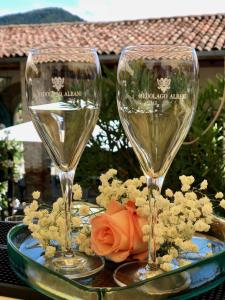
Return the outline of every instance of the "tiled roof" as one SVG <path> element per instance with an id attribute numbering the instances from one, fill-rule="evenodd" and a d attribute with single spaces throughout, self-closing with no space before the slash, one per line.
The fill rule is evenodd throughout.
<path id="1" fill-rule="evenodd" d="M 177 17 L 154 19 L 149 19 L 126 21 L 88 23 L 90 22 L 72 23 L 62 23 L 35 25 L 18 25 L 0 26 L 0 57 L 21 56 L 26 55 L 29 48 L 36 47 L 44 47 L 48 45 L 79 46 L 87 46 L 96 47 L 99 54 L 119 54 L 122 48 L 127 45 L 144 44 L 185 44 L 193 47 L 200 51 L 225 50 L 225 13 L 223 14 L 196 16 Z"/>

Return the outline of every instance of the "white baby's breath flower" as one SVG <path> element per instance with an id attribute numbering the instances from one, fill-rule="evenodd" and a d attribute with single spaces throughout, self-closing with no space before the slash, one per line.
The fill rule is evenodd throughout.
<path id="1" fill-rule="evenodd" d="M 181 243 L 180 248 L 185 251 L 194 252 L 198 252 L 199 250 L 197 245 L 195 244 L 190 240 L 189 241 L 185 241 Z"/>
<path id="2" fill-rule="evenodd" d="M 195 180 L 193 176 L 189 176 L 181 175 L 183 176 L 179 176 L 180 182 L 181 180 L 182 185 L 191 185 Z"/>
<path id="3" fill-rule="evenodd" d="M 64 204 L 64 198 L 63 197 L 59 197 L 56 202 L 59 206 L 65 205 Z"/>
<path id="4" fill-rule="evenodd" d="M 85 234 L 81 232 L 81 233 L 78 234 L 75 238 L 75 242 L 79 245 L 85 241 L 86 238 L 87 240 L 87 235 L 85 235 Z"/>
<path id="5" fill-rule="evenodd" d="M 199 202 L 201 205 L 205 205 L 210 203 L 210 199 L 206 196 L 205 196 L 201 198 L 200 197 Z"/>
<path id="6" fill-rule="evenodd" d="M 88 248 L 90 248 L 90 239 L 88 238 L 87 237 L 84 241 L 83 240 L 79 246 L 79 251 L 83 252 L 87 251 Z"/>
<path id="7" fill-rule="evenodd" d="M 32 236 L 40 242 L 41 238 L 41 236 L 39 232 L 32 232 Z"/>
<path id="8" fill-rule="evenodd" d="M 79 219 L 81 218 L 76 216 L 71 218 L 73 219 L 71 220 L 74 227 L 80 227 L 80 226 L 82 223 L 81 219 Z"/>
<path id="9" fill-rule="evenodd" d="M 223 199 L 222 199 L 219 204 L 221 207 L 225 209 L 225 200 Z"/>
<path id="10" fill-rule="evenodd" d="M 181 247 L 181 246 L 183 242 L 183 240 L 179 237 L 175 237 L 174 242 L 176 246 Z"/>
<path id="11" fill-rule="evenodd" d="M 90 207 L 87 205 L 81 205 L 79 209 L 79 214 L 82 216 L 87 216 L 90 212 Z"/>
<path id="12" fill-rule="evenodd" d="M 173 239 L 175 235 L 176 237 L 177 235 L 177 228 L 175 226 L 171 226 L 167 228 L 166 233 L 167 237 L 171 239 Z"/>
<path id="13" fill-rule="evenodd" d="M 57 218 L 56 223 L 57 225 L 60 229 L 65 228 L 66 222 L 65 223 L 65 218 L 61 216 Z"/>
<path id="14" fill-rule="evenodd" d="M 43 209 L 37 212 L 35 212 L 34 211 L 35 215 L 36 213 L 39 218 L 40 219 L 45 217 L 49 217 L 49 213 L 47 209 Z"/>
<path id="15" fill-rule="evenodd" d="M 113 177 L 113 176 L 117 175 L 117 170 L 112 168 L 110 169 L 109 169 L 107 173 L 106 173 L 109 178 Z"/>
<path id="16" fill-rule="evenodd" d="M 198 200 L 196 199 L 198 198 L 196 193 L 194 192 L 186 192 L 185 194 L 185 198 L 192 201 Z"/>
<path id="17" fill-rule="evenodd" d="M 183 202 L 184 198 L 183 193 L 179 191 L 178 191 L 174 193 L 174 203 L 177 204 L 181 204 Z"/>
<path id="18" fill-rule="evenodd" d="M 185 192 L 190 190 L 191 186 L 188 184 L 183 184 L 181 188 L 182 191 Z"/>
<path id="19" fill-rule="evenodd" d="M 29 216 L 25 216 L 23 220 L 23 222 L 25 225 L 29 225 L 30 221 L 31 223 L 31 218 Z"/>
<path id="20" fill-rule="evenodd" d="M 180 255 L 179 254 L 176 248 L 172 247 L 169 249 L 169 255 L 173 256 L 172 257 L 172 258 L 176 258 Z"/>
<path id="21" fill-rule="evenodd" d="M 107 184 L 110 178 L 111 179 L 113 177 L 117 174 L 117 170 L 113 169 L 109 169 L 106 173 L 101 175 L 100 177 L 100 181 L 101 181 L 103 185 Z"/>
<path id="22" fill-rule="evenodd" d="M 208 183 L 208 182 L 206 179 L 202 181 L 200 185 L 200 190 L 204 190 L 207 189 Z"/>
<path id="23" fill-rule="evenodd" d="M 49 230 L 52 234 L 53 232 L 57 232 L 58 228 L 55 226 L 51 226 L 50 225 Z"/>
<path id="24" fill-rule="evenodd" d="M 171 211 L 172 216 L 174 216 L 179 215 L 182 211 L 182 206 L 180 205 L 176 205 L 172 207 L 170 211 Z"/>
<path id="25" fill-rule="evenodd" d="M 213 219 L 213 215 L 208 215 L 210 216 L 206 216 L 204 219 L 206 223 L 210 225 L 211 223 L 212 225 Z"/>
<path id="26" fill-rule="evenodd" d="M 168 263 L 163 263 L 161 264 L 160 265 L 160 269 L 164 270 L 162 271 L 168 272 L 172 270 L 172 266 Z"/>
<path id="27" fill-rule="evenodd" d="M 165 193 L 167 197 L 173 197 L 173 191 L 172 190 L 168 188 L 169 189 L 166 189 Z"/>
<path id="28" fill-rule="evenodd" d="M 141 176 L 140 179 L 140 180 L 142 184 L 146 184 L 146 177 L 145 176 Z"/>
<path id="29" fill-rule="evenodd" d="M 29 223 L 28 227 L 30 231 L 34 232 L 40 230 L 40 226 L 37 224 Z"/>
<path id="30" fill-rule="evenodd" d="M 32 194 L 33 199 L 38 200 L 40 197 L 40 192 L 38 191 L 34 191 Z"/>
<path id="31" fill-rule="evenodd" d="M 178 262 L 179 266 L 182 267 L 190 264 L 191 262 L 191 261 L 183 259 L 179 259 Z"/>
<path id="32" fill-rule="evenodd" d="M 38 223 L 39 226 L 44 227 L 48 226 L 49 222 L 49 218 L 48 217 L 44 217 L 40 219 Z"/>
<path id="33" fill-rule="evenodd" d="M 57 202 L 54 202 L 53 205 L 53 211 L 56 212 L 60 211 L 61 207 L 60 206 Z"/>
<path id="34" fill-rule="evenodd" d="M 137 214 L 141 217 L 148 217 L 150 213 L 150 210 L 149 205 L 144 205 L 146 206 L 138 207 L 136 210 Z"/>
<path id="35" fill-rule="evenodd" d="M 191 176 L 187 176 L 188 178 L 188 184 L 190 185 L 194 183 L 195 179 L 192 175 Z"/>
<path id="36" fill-rule="evenodd" d="M 181 175 L 180 177 L 179 175 L 179 180 L 180 180 L 182 185 L 185 184 L 187 184 L 187 176 L 183 175 Z"/>
<path id="37" fill-rule="evenodd" d="M 170 218 L 170 222 L 175 225 L 179 224 L 179 216 L 171 216 Z"/>
<path id="38" fill-rule="evenodd" d="M 79 184 L 75 184 L 75 186 L 74 184 L 72 188 L 73 196 L 73 200 L 81 200 L 82 198 L 82 189 L 80 185 Z"/>
<path id="39" fill-rule="evenodd" d="M 91 231 L 91 228 L 89 224 L 84 224 L 81 230 L 81 233 L 85 234 L 86 236 L 90 235 Z"/>
<path id="40" fill-rule="evenodd" d="M 137 197 L 135 200 L 135 205 L 138 206 L 144 206 L 146 203 L 146 199 L 143 197 Z"/>
<path id="41" fill-rule="evenodd" d="M 166 241 L 166 240 L 164 236 L 156 236 L 156 245 L 160 246 L 161 245 Z"/>
<path id="42" fill-rule="evenodd" d="M 148 235 L 150 231 L 150 226 L 146 224 L 147 225 L 143 225 L 142 227 L 142 231 L 144 235 Z"/>
<path id="43" fill-rule="evenodd" d="M 38 202 L 36 200 L 32 201 L 32 203 L 30 205 L 30 210 L 32 211 L 36 211 L 38 208 Z"/>
<path id="44" fill-rule="evenodd" d="M 195 230 L 197 231 L 204 232 L 202 231 L 207 232 L 210 228 L 210 226 L 205 222 L 201 219 L 200 219 L 196 221 L 194 225 Z"/>
<path id="45" fill-rule="evenodd" d="M 208 204 L 206 204 L 201 208 L 203 216 L 206 216 L 212 214 L 213 212 L 212 204 L 210 203 Z"/>
<path id="46" fill-rule="evenodd" d="M 91 247 L 86 247 L 84 250 L 85 254 L 89 256 L 94 255 L 94 252 Z"/>
<path id="47" fill-rule="evenodd" d="M 157 198 L 156 201 L 156 205 L 158 210 L 168 210 L 171 205 L 170 201 L 168 199 L 161 196 Z"/>
<path id="48" fill-rule="evenodd" d="M 172 255 L 167 255 L 169 254 L 162 256 L 161 258 L 162 262 L 166 263 L 170 263 L 171 262 L 173 258 Z"/>
<path id="49" fill-rule="evenodd" d="M 45 252 L 45 257 L 49 258 L 54 256 L 56 251 L 56 248 L 52 246 L 47 246 Z"/>
<path id="50" fill-rule="evenodd" d="M 221 192 L 217 192 L 215 196 L 216 199 L 222 199 L 223 197 L 223 193 Z"/>

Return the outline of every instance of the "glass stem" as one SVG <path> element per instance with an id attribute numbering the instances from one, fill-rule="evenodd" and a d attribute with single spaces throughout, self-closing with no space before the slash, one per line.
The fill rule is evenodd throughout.
<path id="1" fill-rule="evenodd" d="M 72 189 L 75 172 L 75 170 L 70 170 L 72 171 L 65 172 L 61 171 L 60 174 L 60 180 L 62 192 L 63 200 L 64 198 L 65 218 L 65 245 L 66 250 L 65 252 L 65 256 L 72 256 L 73 252 L 71 248 L 72 243 L 71 228 L 71 213 L 72 193 Z"/>
<path id="2" fill-rule="evenodd" d="M 147 177 L 148 197 L 150 213 L 149 218 L 149 224 L 150 230 L 149 234 L 148 251 L 148 263 L 147 268 L 150 270 L 155 270 L 157 269 L 156 256 L 156 241 L 155 226 L 157 223 L 157 205 L 153 195 L 153 191 L 156 190 L 160 192 L 161 192 L 161 188 L 163 183 L 164 177 L 155 178 L 149 177 Z"/>

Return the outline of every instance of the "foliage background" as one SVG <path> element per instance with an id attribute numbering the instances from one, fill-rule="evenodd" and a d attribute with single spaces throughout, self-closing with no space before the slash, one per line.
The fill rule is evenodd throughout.
<path id="1" fill-rule="evenodd" d="M 12 213 L 13 190 L 13 182 L 17 180 L 18 170 L 17 166 L 21 159 L 22 154 L 21 149 L 21 143 L 13 141 L 9 141 L 7 137 L 0 141 L 0 219 L 4 219 L 4 215 L 5 216 Z"/>

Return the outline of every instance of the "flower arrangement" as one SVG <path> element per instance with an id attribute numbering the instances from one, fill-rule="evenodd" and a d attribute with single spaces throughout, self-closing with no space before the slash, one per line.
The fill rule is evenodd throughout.
<path id="1" fill-rule="evenodd" d="M 198 246 L 192 242 L 193 235 L 197 232 L 207 232 L 213 220 L 213 206 L 208 196 L 203 192 L 207 187 L 208 183 L 205 179 L 198 188 L 193 187 L 194 176 L 180 176 L 181 190 L 174 192 L 170 189 L 165 190 L 165 197 L 155 190 L 149 204 L 145 177 L 130 179 L 124 182 L 116 178 L 117 170 L 111 169 L 100 177 L 101 184 L 99 188 L 100 194 L 95 200 L 101 209 L 96 213 L 91 212 L 89 205 L 81 205 L 74 213 L 72 219 L 72 225 L 75 230 L 74 240 L 79 250 L 89 255 L 96 254 L 107 258 L 115 262 L 120 262 L 128 259 L 146 259 L 148 250 L 148 237 L 151 229 L 148 220 L 151 204 L 155 203 L 157 214 L 157 221 L 155 226 L 157 255 L 157 262 L 164 271 L 171 270 L 171 263 L 175 258 L 180 267 L 190 262 L 179 258 L 182 252 L 198 252 Z M 38 200 L 40 196 L 40 192 L 33 192 L 34 201 L 25 210 L 24 224 L 27 224 L 33 236 L 45 250 L 45 257 L 52 257 L 56 251 L 55 240 L 63 251 L 65 247 L 65 219 L 63 213 L 64 200 L 60 197 L 53 205 L 52 210 L 39 209 Z M 80 185 L 76 184 L 73 187 L 74 201 L 82 199 L 82 191 Z M 218 200 L 221 207 L 225 208 L 225 202 L 222 191 L 215 194 L 215 200 Z M 213 254 L 209 251 L 207 257 Z M 89 223 L 85 222 L 89 216 Z"/>

